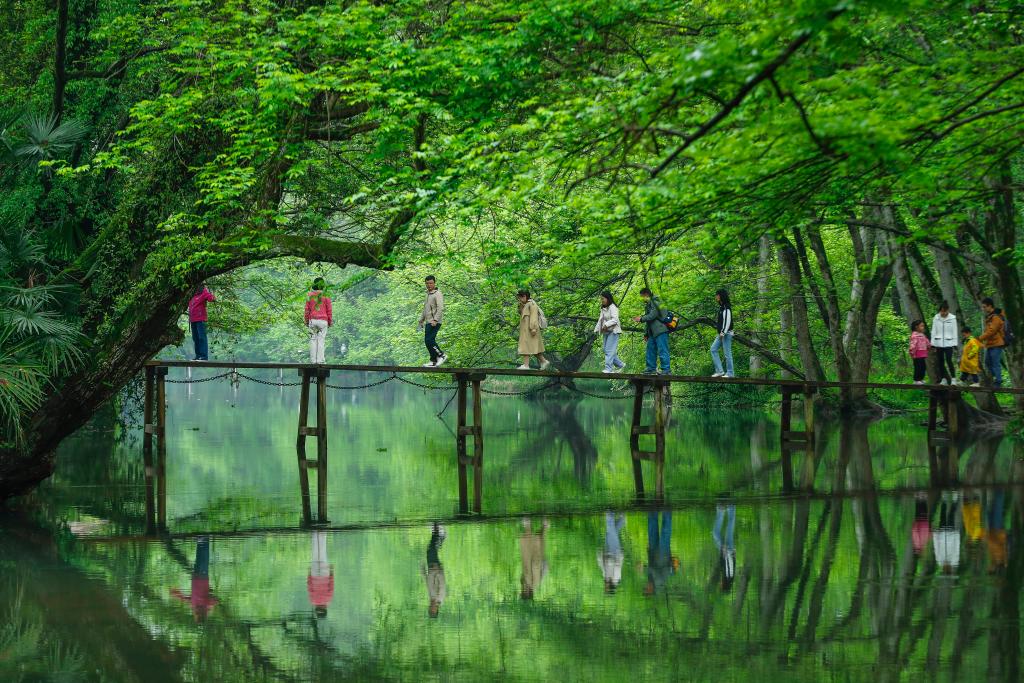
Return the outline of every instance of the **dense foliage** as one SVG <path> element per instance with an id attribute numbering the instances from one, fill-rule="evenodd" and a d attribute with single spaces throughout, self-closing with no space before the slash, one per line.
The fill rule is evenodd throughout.
<path id="1" fill-rule="evenodd" d="M 0 28 L 0 113 L 3 143 L 0 215 L 6 241 L 24 241 L 34 265 L 2 270 L 0 397 L 6 445 L 0 455 L 0 493 L 23 490 L 51 471 L 53 447 L 136 373 L 144 360 L 181 337 L 176 322 L 193 285 L 248 265 L 263 280 L 284 266 L 259 264 L 282 257 L 390 272 L 336 277 L 354 303 L 376 301 L 352 323 L 377 333 L 349 344 L 369 357 L 411 359 L 414 331 L 393 352 L 383 331 L 412 309 L 423 273 L 436 269 L 456 295 L 447 332 L 462 357 L 485 363 L 509 359 L 512 289 L 525 284 L 537 292 L 554 324 L 549 344 L 563 368 L 579 367 L 590 353 L 596 293 L 608 287 L 635 311 L 639 285 L 650 284 L 691 320 L 676 352 L 702 358 L 712 290 L 725 285 L 735 292 L 739 336 L 754 371 L 854 380 L 903 371 L 906 321 L 930 317 L 941 298 L 977 329 L 979 298 L 992 294 L 1011 320 L 1022 320 L 1019 188 L 1024 100 L 1021 8 L 1017 2 L 774 1 L 693 3 L 669 0 L 342 3 L 186 0 L 57 0 L 57 12 L 34 0 L 9 1 Z M 258 330 L 261 317 L 244 306 L 256 302 L 241 279 L 232 318 Z M 1007 359 L 1014 384 L 1024 384 L 1022 354 L 1011 346 Z M 848 389 L 837 398 L 844 408 L 864 406 L 864 393 Z M 284 282 L 299 298 L 309 274 Z M 995 400 L 981 398 L 981 408 L 998 413 Z"/>

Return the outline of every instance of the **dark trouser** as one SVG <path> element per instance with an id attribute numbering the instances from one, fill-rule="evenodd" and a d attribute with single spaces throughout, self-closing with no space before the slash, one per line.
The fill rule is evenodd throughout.
<path id="1" fill-rule="evenodd" d="M 209 573 L 210 549 L 210 538 L 203 536 L 198 539 L 197 543 L 195 564 L 193 570 L 193 575 L 204 577 L 208 577 Z"/>
<path id="2" fill-rule="evenodd" d="M 197 360 L 208 360 L 208 341 L 205 321 L 200 321 L 190 323 L 192 337 L 194 342 L 195 354 Z"/>
<path id="3" fill-rule="evenodd" d="M 972 374 L 964 372 L 961 372 L 960 377 L 961 382 L 972 383 L 970 384 L 979 383 L 980 379 L 978 374 Z"/>
<path id="4" fill-rule="evenodd" d="M 1003 347 L 990 347 L 985 349 L 985 365 L 988 372 L 992 377 L 994 386 L 1001 386 L 1002 382 L 1002 377 L 1001 360 L 1003 351 Z"/>
<path id="5" fill-rule="evenodd" d="M 428 322 L 425 326 L 424 340 L 426 347 L 430 355 L 431 362 L 436 362 L 439 356 L 443 356 L 443 353 L 436 343 L 436 338 L 441 326 L 440 323 L 433 325 Z"/>
<path id="6" fill-rule="evenodd" d="M 913 358 L 913 376 L 915 382 L 921 381 L 925 378 L 927 369 L 926 358 Z"/>
<path id="7" fill-rule="evenodd" d="M 943 378 L 951 381 L 956 375 L 956 370 L 953 359 L 955 347 L 936 347 L 939 354 L 939 363 L 941 372 Z"/>

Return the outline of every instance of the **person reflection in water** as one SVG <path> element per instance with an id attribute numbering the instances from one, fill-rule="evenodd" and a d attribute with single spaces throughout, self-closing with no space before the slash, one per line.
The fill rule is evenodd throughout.
<path id="1" fill-rule="evenodd" d="M 522 518 L 523 532 L 519 539 L 522 565 L 521 586 L 520 596 L 522 600 L 532 600 L 537 589 L 547 574 L 548 568 L 545 551 L 545 534 L 551 524 L 545 517 L 540 532 L 534 532 L 530 518 Z"/>
<path id="2" fill-rule="evenodd" d="M 985 535 L 987 543 L 990 573 L 1000 573 L 1008 566 L 1008 551 L 1007 534 L 1004 521 L 1004 515 L 1006 494 L 1004 490 L 996 490 L 990 494 L 986 517 L 987 527 Z"/>
<path id="3" fill-rule="evenodd" d="M 668 580 L 676 571 L 679 565 L 678 558 L 671 555 L 671 530 L 672 514 L 671 510 L 665 510 L 661 512 L 661 523 L 659 531 L 658 510 L 648 512 L 648 563 L 646 568 L 647 580 L 643 591 L 646 596 L 650 596 L 664 589 Z"/>
<path id="4" fill-rule="evenodd" d="M 716 508 L 716 519 L 712 534 L 719 552 L 719 562 L 721 570 L 721 589 L 723 593 L 731 590 L 735 578 L 736 564 L 736 553 L 734 540 L 735 518 L 735 505 L 726 505 L 718 504 Z M 723 537 L 723 524 L 725 533 Z"/>
<path id="5" fill-rule="evenodd" d="M 329 563 L 327 555 L 327 533 L 323 531 L 312 531 L 310 565 L 307 580 L 307 590 L 310 603 L 314 607 L 314 612 L 319 619 L 327 616 L 327 609 L 333 597 L 334 587 L 333 565 Z"/>
<path id="6" fill-rule="evenodd" d="M 931 537 L 931 529 L 927 495 L 922 492 L 915 494 L 915 516 L 912 526 L 911 532 L 912 548 L 915 555 L 921 557 Z"/>
<path id="7" fill-rule="evenodd" d="M 960 497 L 958 492 L 952 491 L 945 491 L 942 495 L 939 511 L 939 519 L 938 524 L 933 533 L 933 546 L 936 562 L 943 574 L 955 575 L 960 564 L 960 541 L 961 543 L 959 505 Z"/>
<path id="8" fill-rule="evenodd" d="M 603 575 L 605 593 L 613 594 L 616 590 L 621 581 L 621 577 L 624 555 L 621 545 L 620 536 L 621 531 L 625 524 L 625 517 L 621 514 L 617 515 L 611 511 L 607 511 L 605 516 L 606 526 L 604 546 L 602 550 L 598 551 L 597 559 Z"/>
<path id="9" fill-rule="evenodd" d="M 199 623 L 205 621 L 213 607 L 219 603 L 218 599 L 211 594 L 209 575 L 210 547 L 210 538 L 205 536 L 199 538 L 197 543 L 196 556 L 191 579 L 191 594 L 187 595 L 176 588 L 170 590 L 172 596 L 186 603 L 190 603 L 195 621 Z"/>
<path id="10" fill-rule="evenodd" d="M 424 572 L 429 601 L 428 613 L 431 618 L 437 618 L 440 608 L 446 597 L 446 580 L 444 570 L 439 557 L 439 551 L 446 537 L 446 531 L 443 526 L 433 523 L 432 532 L 426 555 L 427 562 Z"/>

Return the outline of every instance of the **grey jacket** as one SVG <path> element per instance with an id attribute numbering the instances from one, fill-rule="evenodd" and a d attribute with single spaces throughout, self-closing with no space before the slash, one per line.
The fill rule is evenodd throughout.
<path id="1" fill-rule="evenodd" d="M 641 321 L 646 323 L 645 330 L 646 337 L 653 338 L 668 332 L 668 329 L 662 321 L 665 315 L 665 311 L 658 296 L 654 296 L 646 303 L 645 312 L 640 318 Z"/>
<path id="2" fill-rule="evenodd" d="M 426 295 L 424 306 L 419 321 L 421 325 L 425 324 L 438 325 L 442 322 L 444 307 L 444 300 L 440 290 L 436 289 Z"/>

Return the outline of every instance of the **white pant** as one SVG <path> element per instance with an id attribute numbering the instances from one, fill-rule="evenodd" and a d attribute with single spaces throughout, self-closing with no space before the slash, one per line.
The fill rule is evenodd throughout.
<path id="1" fill-rule="evenodd" d="M 325 343 L 328 324 L 326 320 L 318 319 L 313 319 L 309 321 L 310 343 L 310 363 L 325 363 Z"/>
<path id="2" fill-rule="evenodd" d="M 310 567 L 310 576 L 322 577 L 330 575 L 330 565 L 327 556 L 327 532 L 319 531 L 312 532 L 312 547 Z"/>

